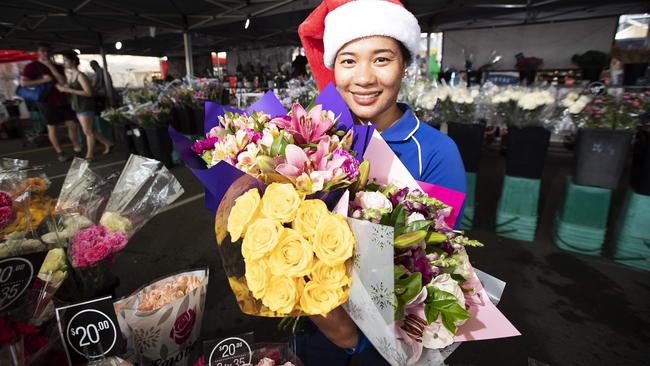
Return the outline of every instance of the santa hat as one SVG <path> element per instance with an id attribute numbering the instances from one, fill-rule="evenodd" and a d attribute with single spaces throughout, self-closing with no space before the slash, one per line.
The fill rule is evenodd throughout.
<path id="1" fill-rule="evenodd" d="M 308 60 L 320 90 L 334 80 L 333 69 L 335 57 L 341 47 L 353 40 L 371 36 L 388 36 L 401 42 L 409 51 L 413 61 L 419 50 L 420 38 L 421 31 L 417 19 L 397 0 L 324 0 L 307 18 L 299 27 L 298 32 Z"/>

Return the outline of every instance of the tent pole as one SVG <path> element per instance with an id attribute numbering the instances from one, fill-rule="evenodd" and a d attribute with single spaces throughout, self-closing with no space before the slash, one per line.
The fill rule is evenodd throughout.
<path id="1" fill-rule="evenodd" d="M 100 50 L 102 60 L 103 72 L 103 76 L 106 92 L 109 107 L 115 107 L 115 102 L 113 96 L 112 84 L 109 77 L 105 48 L 101 45 Z"/>
<path id="2" fill-rule="evenodd" d="M 427 32 L 426 34 L 427 34 L 426 54 L 425 58 L 426 62 L 426 68 L 425 75 L 429 76 L 429 71 L 431 59 L 431 43 L 430 45 L 431 39 L 431 32 Z"/>
<path id="3" fill-rule="evenodd" d="M 183 32 L 184 48 L 186 68 L 186 73 L 188 81 L 193 75 L 193 64 L 192 51 L 191 38 L 190 34 L 186 31 Z"/>

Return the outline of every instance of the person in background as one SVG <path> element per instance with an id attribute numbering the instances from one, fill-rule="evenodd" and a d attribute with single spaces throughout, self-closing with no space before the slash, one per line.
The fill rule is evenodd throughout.
<path id="1" fill-rule="evenodd" d="M 64 65 L 66 69 L 70 70 L 70 78 L 68 84 L 57 84 L 56 87 L 60 92 L 69 94 L 72 107 L 81 125 L 86 138 L 87 148 L 85 159 L 89 161 L 93 160 L 94 156 L 95 138 L 104 145 L 104 155 L 110 153 L 113 144 L 105 137 L 101 133 L 93 131 L 93 127 L 95 115 L 95 105 L 93 97 L 93 92 L 91 83 L 85 74 L 78 70 L 80 60 L 74 51 L 67 51 L 62 53 L 64 60 Z"/>
<path id="2" fill-rule="evenodd" d="M 111 106 L 108 96 L 106 87 L 108 82 L 112 96 L 113 103 L 116 103 L 117 98 L 110 73 L 106 72 L 107 80 L 105 80 L 104 75 L 104 70 L 100 66 L 98 62 L 94 60 L 90 61 L 90 65 L 94 72 L 94 77 L 92 81 L 92 88 L 95 98 L 96 108 L 96 112 L 99 113 L 109 107 Z"/>
<path id="3" fill-rule="evenodd" d="M 47 125 L 48 136 L 49 140 L 57 154 L 58 162 L 64 162 L 70 160 L 70 157 L 66 156 L 60 145 L 56 131 L 57 126 L 61 123 L 65 122 L 68 132 L 68 136 L 72 143 L 75 154 L 81 152 L 75 122 L 75 113 L 71 108 L 65 96 L 57 89 L 53 87 L 43 101 L 36 103 L 42 119 Z M 62 66 L 52 62 L 51 57 L 51 47 L 47 44 L 42 43 L 37 45 L 37 51 L 38 59 L 26 65 L 22 72 L 20 82 L 22 87 L 32 87 L 47 83 L 55 83 L 66 84 L 65 72 Z"/>

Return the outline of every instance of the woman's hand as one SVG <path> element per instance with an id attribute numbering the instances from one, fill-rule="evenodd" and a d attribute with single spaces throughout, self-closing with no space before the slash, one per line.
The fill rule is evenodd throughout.
<path id="1" fill-rule="evenodd" d="M 68 85 L 56 84 L 56 88 L 61 92 L 64 93 L 68 93 L 70 89 L 66 86 Z"/>
<path id="2" fill-rule="evenodd" d="M 310 319 L 330 341 L 340 348 L 347 349 L 356 348 L 358 341 L 358 330 L 356 325 L 342 307 L 337 307 L 328 314 L 327 317 L 317 316 L 311 316 Z"/>

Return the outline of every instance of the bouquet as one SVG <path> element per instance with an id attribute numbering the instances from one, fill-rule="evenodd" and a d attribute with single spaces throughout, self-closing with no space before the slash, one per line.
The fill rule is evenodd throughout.
<path id="1" fill-rule="evenodd" d="M 141 104 L 137 106 L 130 111 L 131 117 L 133 122 L 143 128 L 152 128 L 163 127 L 169 122 L 170 110 L 159 103 L 147 102 L 148 103 Z"/>
<path id="2" fill-rule="evenodd" d="M 115 308 L 120 327 L 128 342 L 129 348 L 135 350 L 139 358 L 141 365 L 191 365 L 191 356 L 199 338 L 205 304 L 209 274 L 207 268 L 202 270 L 186 271 L 157 280 L 141 288 L 128 297 L 115 303 Z"/>
<path id="3" fill-rule="evenodd" d="M 348 222 L 357 240 L 352 271 L 352 282 L 349 299 L 344 308 L 381 355 L 392 365 L 437 365 L 443 363 L 448 350 L 440 351 L 454 342 L 512 336 L 519 334 L 490 302 L 469 261 L 465 246 L 482 246 L 452 229 L 463 199 L 462 194 L 440 187 L 415 181 L 379 134 L 375 133 L 363 157 L 370 162 L 369 183 L 361 181 L 346 210 L 349 214 Z"/>
<path id="4" fill-rule="evenodd" d="M 450 215 L 452 208 L 416 189 L 400 188 L 392 184 L 387 186 L 370 184 L 356 194 L 355 199 L 350 204 L 349 212 L 351 217 L 389 226 L 394 229 L 394 244 L 395 283 L 397 302 L 395 310 L 395 318 L 398 322 L 399 337 L 415 347 L 443 348 L 451 344 L 459 326 L 471 316 L 465 309 L 465 295 L 463 289 L 472 274 L 465 246 L 480 247 L 480 243 L 463 236 L 449 227 L 445 220 Z M 474 289 L 468 288 L 467 292 L 471 293 Z"/>
<path id="5" fill-rule="evenodd" d="M 216 224 L 217 240 L 221 247 L 237 245 L 233 250 L 221 250 L 231 286 L 243 312 L 253 315 L 272 316 L 325 315 L 347 300 L 350 282 L 346 263 L 352 257 L 355 240 L 343 216 L 329 212 L 324 202 L 318 199 L 304 199 L 290 183 L 271 183 L 261 196 L 257 188 L 251 188 L 235 200 L 225 223 L 218 219 L 226 215 L 218 215 Z M 229 236 L 224 235 L 224 226 Z M 243 272 L 243 277 L 236 276 Z"/>
<path id="6" fill-rule="evenodd" d="M 433 116 L 434 120 L 450 123 L 477 123 L 477 109 L 479 94 L 479 90 L 475 88 L 470 89 L 466 87 L 453 87 L 443 84 L 441 87 L 433 88 L 422 97 L 422 102 L 423 108 L 433 111 L 438 116 Z"/>
<path id="7" fill-rule="evenodd" d="M 552 91 L 548 90 L 524 88 L 515 88 L 511 87 L 505 88 L 493 87 L 488 93 L 489 102 L 492 106 L 497 117 L 503 124 L 520 128 L 532 126 L 546 126 L 549 122 L 547 118 L 553 110 L 555 103 L 555 97 Z"/>
<path id="8" fill-rule="evenodd" d="M 371 126 L 354 126 L 350 112 L 332 85 L 322 93 L 308 110 L 296 104 L 288 115 L 273 93 L 268 93 L 246 112 L 230 110 L 206 103 L 206 122 L 207 138 L 194 144 L 170 129 L 181 155 L 206 187 L 209 208 L 216 209 L 215 229 L 218 246 L 229 282 L 243 312 L 263 316 L 297 316 L 303 314 L 325 314 L 346 300 L 349 283 L 347 261 L 353 254 L 354 240 L 345 221 L 330 211 L 339 201 L 345 189 L 358 181 L 364 170 L 358 160 L 362 156 L 372 130 Z M 328 223 L 328 227 L 315 225 L 320 219 Z"/>
<path id="9" fill-rule="evenodd" d="M 647 93 L 637 93 L 625 92 L 618 98 L 609 94 L 595 97 L 586 107 L 580 117 L 576 119 L 578 128 L 606 129 L 617 130 L 635 130 L 640 123 L 641 116 L 650 105 L 650 99 Z"/>
<path id="10" fill-rule="evenodd" d="M 28 364 L 31 359 L 42 349 L 48 345 L 48 337 L 42 335 L 40 330 L 24 323 L 15 322 L 0 316 L 0 364 L 5 365 L 15 365 L 19 366 Z"/>

